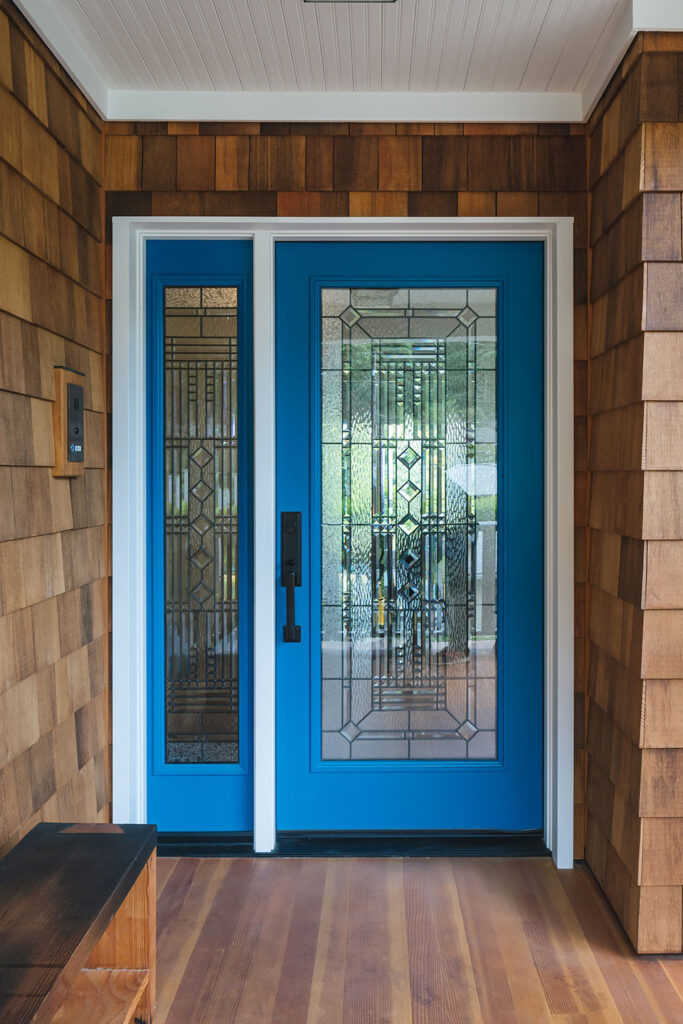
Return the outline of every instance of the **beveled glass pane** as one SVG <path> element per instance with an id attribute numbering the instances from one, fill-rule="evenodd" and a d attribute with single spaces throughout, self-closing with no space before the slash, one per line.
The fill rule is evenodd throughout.
<path id="1" fill-rule="evenodd" d="M 239 760 L 238 567 L 238 470 L 237 395 L 238 383 L 237 288 L 165 288 L 164 345 L 165 417 L 165 710 L 167 763 L 235 763 Z"/>
<path id="2" fill-rule="evenodd" d="M 322 289 L 321 458 L 322 482 L 322 694 L 321 751 L 323 760 L 483 760 L 497 757 L 497 468 L 496 289 Z"/>

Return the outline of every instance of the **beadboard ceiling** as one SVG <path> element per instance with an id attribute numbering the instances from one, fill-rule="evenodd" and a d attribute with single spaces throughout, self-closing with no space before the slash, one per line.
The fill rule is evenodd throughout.
<path id="1" fill-rule="evenodd" d="M 112 119 L 343 120 L 559 120 L 582 120 L 589 112 L 637 29 L 683 28 L 682 0 L 398 0 L 394 3 L 305 3 L 299 0 L 22 0 L 18 4 L 103 115 Z"/>

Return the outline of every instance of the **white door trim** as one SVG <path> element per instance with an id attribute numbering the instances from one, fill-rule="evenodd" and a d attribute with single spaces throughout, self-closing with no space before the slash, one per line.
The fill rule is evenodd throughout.
<path id="1" fill-rule="evenodd" d="M 254 646 L 254 848 L 258 853 L 273 850 L 275 842 L 275 422 L 274 255 L 276 241 L 288 239 L 331 240 L 541 240 L 546 246 L 545 402 L 545 841 L 558 867 L 570 867 L 573 862 L 573 672 L 574 650 L 573 625 L 573 259 L 571 218 L 306 218 L 118 218 L 113 219 L 112 457 L 113 577 L 112 619 L 113 639 L 113 815 L 115 821 L 143 823 L 146 819 L 146 378 L 145 243 L 150 238 L 185 239 L 254 239 L 254 457 L 258 472 L 254 474 Z"/>

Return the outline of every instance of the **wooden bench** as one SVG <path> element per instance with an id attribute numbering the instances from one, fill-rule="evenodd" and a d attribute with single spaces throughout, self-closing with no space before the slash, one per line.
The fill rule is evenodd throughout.
<path id="1" fill-rule="evenodd" d="M 156 829 L 152 826 L 42 824 L 37 825 L 0 863 L 0 1024 L 132 1024 L 133 1020 L 151 1024 L 155 997 L 155 900 Z"/>

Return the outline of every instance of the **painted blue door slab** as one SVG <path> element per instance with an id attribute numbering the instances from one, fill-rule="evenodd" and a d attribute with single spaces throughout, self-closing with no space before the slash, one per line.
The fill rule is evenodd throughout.
<path id="1" fill-rule="evenodd" d="M 146 259 L 148 346 L 148 589 L 147 820 L 165 832 L 251 831 L 253 824 L 251 677 L 251 510 L 252 308 L 252 243 L 247 241 L 158 241 L 147 242 Z M 239 613 L 236 627 L 239 682 L 239 741 L 234 763 L 210 763 L 211 755 L 206 756 L 203 763 L 185 763 L 166 754 L 166 644 L 165 573 L 167 568 L 165 510 L 170 487 L 189 488 L 191 468 L 176 472 L 176 483 L 170 483 L 165 464 L 165 373 L 164 296 L 166 288 L 228 288 L 237 288 L 237 349 L 238 555 L 239 573 L 237 582 L 218 584 L 236 588 Z M 214 368 L 215 417 L 219 416 L 226 385 L 225 376 Z M 202 483 L 193 492 L 205 501 L 212 517 L 219 498 L 212 495 L 210 487 Z M 199 450 L 194 471 L 201 472 L 209 462 L 209 455 Z M 214 644 L 213 658 L 217 648 L 214 634 L 207 641 Z M 209 580 L 215 587 L 217 568 Z M 198 523 L 197 537 L 206 527 Z M 209 559 L 202 554 L 200 569 Z M 185 549 L 180 558 L 176 561 L 188 560 Z M 192 650 L 185 654 L 191 662 Z"/>
<path id="2" fill-rule="evenodd" d="M 276 251 L 277 453 L 277 524 L 282 510 L 302 513 L 302 586 L 296 589 L 296 621 L 301 627 L 301 643 L 284 643 L 285 593 L 277 566 L 277 828 L 286 831 L 478 829 L 513 830 L 539 829 L 543 823 L 543 402 L 544 256 L 542 243 L 428 242 L 280 242 Z M 497 351 L 495 382 L 498 450 L 495 487 L 497 493 L 497 695 L 495 755 L 467 761 L 455 755 L 434 756 L 434 751 L 459 749 L 459 739 L 427 748 L 418 744 L 422 733 L 397 716 L 396 749 L 411 749 L 410 758 L 377 755 L 376 733 L 361 734 L 356 719 L 329 736 L 329 751 L 340 750 L 338 761 L 321 746 L 321 682 L 322 584 L 338 586 L 330 574 L 321 582 L 322 506 L 329 496 L 321 491 L 321 400 L 321 307 L 323 296 L 365 296 L 367 303 L 377 302 L 370 288 L 416 296 L 404 317 L 423 316 L 423 337 L 435 338 L 427 325 L 434 310 L 416 308 L 439 302 L 437 294 L 422 289 L 452 289 L 495 296 Z M 411 568 L 422 556 L 401 540 L 402 599 L 379 591 L 372 597 L 373 653 L 392 614 L 398 623 L 398 607 L 419 607 L 418 588 L 409 581 Z M 437 382 L 444 346 L 428 340 L 411 346 L 401 339 L 377 345 L 372 357 L 372 380 L 395 360 L 412 375 L 411 361 L 433 358 Z M 402 463 L 401 491 L 412 509 L 422 480 L 410 467 L 428 455 L 427 446 L 392 441 L 390 423 L 387 444 Z M 341 298 L 335 313 L 349 339 L 367 310 L 342 309 L 347 299 Z M 457 316 L 457 335 L 476 317 L 464 298 L 449 315 Z M 388 722 L 380 697 L 391 696 L 392 676 L 365 720 Z M 418 528 L 408 512 L 398 525 L 407 534 Z M 400 612 L 414 630 L 422 611 Z M 400 375 L 394 377 L 401 401 L 406 402 Z M 475 728 L 467 721 L 458 735 L 466 738 Z M 347 568 L 342 569 L 339 586 L 349 588 Z M 342 358 L 356 359 L 353 339 Z M 352 649 L 342 629 L 340 648 Z M 341 433 L 352 430 L 342 413 Z M 390 330 L 376 322 L 375 329 L 386 337 Z M 473 662 L 472 648 L 468 648 L 462 660 Z M 414 652 L 425 653 L 414 638 Z M 414 329 L 401 327 L 403 339 Z M 329 680 L 343 690 L 344 680 Z M 429 723 L 429 715 L 413 719 Z"/>

